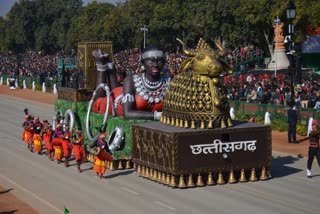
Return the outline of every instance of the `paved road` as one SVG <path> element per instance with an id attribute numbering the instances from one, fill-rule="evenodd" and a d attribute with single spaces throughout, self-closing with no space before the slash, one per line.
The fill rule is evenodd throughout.
<path id="1" fill-rule="evenodd" d="M 64 206 L 68 208 L 71 213 L 129 213 L 133 214 L 154 213 L 181 213 L 185 214 L 192 213 L 233 213 L 237 214 L 242 213 L 250 214 L 263 213 L 299 214 L 304 213 L 320 213 L 319 203 L 320 181 L 320 173 L 311 179 L 306 179 L 305 172 L 306 159 L 293 157 L 282 153 L 274 153 L 273 165 L 271 173 L 274 178 L 265 181 L 220 185 L 199 188 L 183 189 L 174 189 L 136 176 L 133 170 L 113 171 L 108 171 L 104 180 L 96 178 L 89 162 L 84 166 L 85 172 L 78 174 L 74 161 L 71 162 L 72 167 L 67 168 L 54 162 L 49 161 L 45 156 L 32 153 L 27 150 L 25 143 L 21 141 L 23 110 L 26 106 L 30 109 L 30 113 L 39 116 L 41 120 L 51 118 L 54 112 L 54 107 L 47 104 L 0 95 L 0 119 L 1 123 L 0 134 L 0 185 L 8 189 L 12 188 L 15 195 L 29 204 L 41 213 L 63 213 Z M 314 172 L 320 172 L 319 167 L 314 163 Z"/>

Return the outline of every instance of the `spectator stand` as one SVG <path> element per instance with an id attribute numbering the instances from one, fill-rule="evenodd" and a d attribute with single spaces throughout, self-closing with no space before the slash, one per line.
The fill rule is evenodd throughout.
<path id="1" fill-rule="evenodd" d="M 0 74 L 4 81 L 8 78 L 12 72 L 16 72 L 19 76 L 18 81 L 18 85 L 21 87 L 25 81 L 27 88 L 32 88 L 32 83 L 35 82 L 36 88 L 41 89 L 42 82 L 45 82 L 47 86 L 53 85 L 56 80 L 55 76 L 56 70 L 54 61 L 53 56 L 45 55 L 30 51 L 23 54 L 19 54 L 19 58 L 17 55 L 10 52 L 5 52 L 7 53 L 1 52 L 0 55 Z"/>

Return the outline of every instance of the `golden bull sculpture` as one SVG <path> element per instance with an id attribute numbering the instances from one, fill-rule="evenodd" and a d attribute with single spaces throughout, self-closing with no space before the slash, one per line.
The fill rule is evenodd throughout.
<path id="1" fill-rule="evenodd" d="M 182 44 L 184 52 L 188 58 L 181 65 L 179 73 L 171 82 L 166 94 L 162 116 L 160 122 L 169 125 L 186 128 L 199 128 L 203 129 L 222 128 L 233 126 L 229 114 L 229 106 L 226 95 L 224 94 L 218 79 L 222 73 L 232 74 L 232 68 L 222 59 L 225 55 L 225 51 L 220 42 L 216 39 L 215 44 L 218 50 L 214 50 L 202 39 L 199 40 L 196 50 L 190 50 L 180 39 L 176 39 Z"/>

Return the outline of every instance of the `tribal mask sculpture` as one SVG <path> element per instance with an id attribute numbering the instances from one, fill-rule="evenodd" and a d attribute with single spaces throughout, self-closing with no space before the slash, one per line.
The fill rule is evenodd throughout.
<path id="1" fill-rule="evenodd" d="M 201 38 L 198 43 L 197 48 L 193 50 L 188 49 L 186 45 L 179 39 L 176 39 L 183 45 L 183 51 L 188 58 L 181 65 L 179 73 L 170 83 L 164 103 L 161 121 L 162 123 L 175 126 L 187 128 L 199 128 L 206 129 L 230 127 L 232 124 L 229 113 L 229 106 L 226 95 L 224 93 L 219 82 L 219 77 L 222 73 L 231 74 L 233 69 L 222 59 L 225 55 L 225 51 L 219 40 L 215 40 L 215 44 L 218 50 L 214 50 Z"/>

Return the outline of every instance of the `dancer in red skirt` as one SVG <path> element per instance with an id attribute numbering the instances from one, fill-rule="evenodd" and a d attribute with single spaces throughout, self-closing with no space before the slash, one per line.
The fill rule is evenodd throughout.
<path id="1" fill-rule="evenodd" d="M 46 120 L 44 120 L 43 123 L 44 126 L 43 127 L 42 133 L 43 139 L 44 144 L 45 143 L 46 151 L 47 157 L 48 155 L 49 160 L 53 161 L 53 154 L 54 152 L 52 144 L 52 138 L 53 132 L 51 124 Z"/>
<path id="2" fill-rule="evenodd" d="M 108 153 L 111 153 L 105 140 L 106 135 L 105 133 L 101 133 L 98 139 L 98 144 L 95 150 L 94 158 L 93 165 L 94 163 L 93 170 L 100 179 L 102 178 L 106 171 L 106 161 L 112 161 L 113 159 L 111 155 Z"/>
<path id="3" fill-rule="evenodd" d="M 40 134 L 41 132 L 41 128 L 39 127 L 34 127 L 33 142 L 34 151 L 38 153 L 39 154 L 41 154 L 42 150 L 42 138 Z"/>
<path id="4" fill-rule="evenodd" d="M 81 133 L 81 129 L 79 128 L 76 129 L 76 134 L 73 141 L 73 149 L 74 157 L 76 161 L 77 165 L 77 168 L 79 173 L 83 171 L 81 169 L 80 166 L 82 162 L 83 164 L 86 160 L 85 149 L 84 151 L 83 144 L 83 137 Z"/>
<path id="5" fill-rule="evenodd" d="M 31 115 L 27 114 L 26 114 L 24 123 L 22 125 L 24 129 L 22 135 L 21 139 L 26 143 L 30 151 L 33 152 L 33 121 Z"/>
<path id="6" fill-rule="evenodd" d="M 52 143 L 54 151 L 54 159 L 57 160 L 57 163 L 60 164 L 63 156 L 62 147 L 62 143 L 64 136 L 64 132 L 62 128 L 62 124 L 58 123 L 55 130 L 53 140 L 52 138 Z"/>

